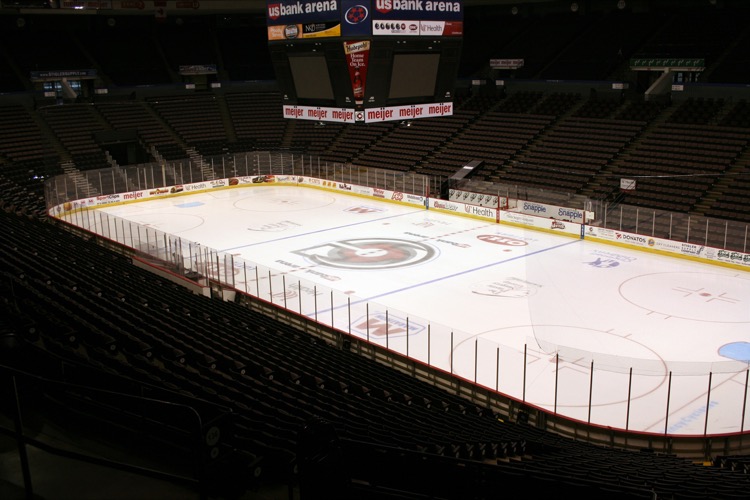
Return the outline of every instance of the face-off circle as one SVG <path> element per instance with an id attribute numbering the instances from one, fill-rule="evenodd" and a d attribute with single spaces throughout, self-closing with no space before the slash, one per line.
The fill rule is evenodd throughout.
<path id="1" fill-rule="evenodd" d="M 273 212 L 277 213 L 296 212 L 304 212 L 329 206 L 335 204 L 335 199 L 333 196 L 321 193 L 309 193 L 302 197 L 288 197 L 281 191 L 285 188 L 267 187 L 260 187 L 253 191 L 252 196 L 248 196 L 240 199 L 234 202 L 233 207 L 237 209 L 252 212 L 261 212 L 266 213 Z"/>
<path id="2" fill-rule="evenodd" d="M 639 378 L 639 383 L 631 395 L 632 402 L 646 397 L 668 383 L 669 364 L 652 348 L 622 333 L 562 324 L 525 324 L 503 327 L 479 333 L 457 342 L 452 351 L 454 373 L 471 380 L 475 372 L 475 351 L 492 352 L 498 346 L 506 346 L 501 349 L 499 365 L 496 356 L 485 357 L 480 363 L 489 363 L 491 373 L 498 369 L 507 371 L 499 375 L 500 391 L 504 390 L 502 383 L 513 384 L 512 380 L 517 377 L 506 357 L 506 347 L 514 349 L 516 353 L 526 353 L 529 372 L 529 390 L 540 391 L 534 403 L 549 407 L 556 405 L 560 408 L 585 408 L 591 404 L 589 390 L 566 390 L 570 387 L 586 387 L 591 381 L 591 362 L 596 365 L 597 388 L 609 388 L 596 390 L 594 406 L 599 407 L 627 402 L 627 391 L 618 392 L 608 389 L 614 387 L 628 387 L 629 370 L 634 367 L 650 376 Z M 545 371 L 553 373 L 559 369 L 559 379 L 539 375 Z M 557 393 L 559 397 L 557 401 L 546 398 Z M 554 386 L 559 383 L 560 391 Z"/>
<path id="3" fill-rule="evenodd" d="M 750 307 L 743 298 L 749 283 L 747 279 L 738 276 L 704 273 L 676 272 L 665 272 L 636 276 L 623 282 L 618 289 L 624 300 L 653 314 L 659 314 L 669 318 L 679 318 L 687 320 L 717 323 L 750 323 Z"/>
<path id="4" fill-rule="evenodd" d="M 205 222 L 204 217 L 200 215 L 183 213 L 153 213 L 145 212 L 141 219 L 141 214 L 133 214 L 133 220 L 137 223 L 153 229 L 163 230 L 168 229 L 171 234 L 179 234 L 202 226 Z"/>
<path id="5" fill-rule="evenodd" d="M 304 256 L 316 264 L 336 268 L 362 270 L 375 270 L 390 269 L 410 266 L 429 261 L 437 255 L 437 251 L 432 247 L 419 242 L 397 239 L 373 238 L 361 238 L 336 241 L 294 252 Z"/>

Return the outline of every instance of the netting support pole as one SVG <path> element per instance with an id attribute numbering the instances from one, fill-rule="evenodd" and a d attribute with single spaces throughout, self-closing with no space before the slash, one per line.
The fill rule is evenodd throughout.
<path id="1" fill-rule="evenodd" d="M 588 412 L 587 423 L 591 423 L 592 400 L 593 390 L 593 384 L 594 366 L 594 362 L 592 359 L 590 366 L 590 378 L 589 397 Z"/>
<path id="2" fill-rule="evenodd" d="M 557 414 L 558 389 L 559 369 L 559 352 L 556 352 L 555 359 L 555 374 L 554 397 L 554 413 Z"/>
<path id="3" fill-rule="evenodd" d="M 710 410 L 711 382 L 712 384 L 712 372 L 709 372 L 709 378 L 707 394 L 706 407 L 706 412 L 704 426 L 704 437 L 707 433 L 707 429 Z"/>
<path id="4" fill-rule="evenodd" d="M 407 315 L 406 322 L 406 356 L 408 359 L 409 355 L 409 318 Z"/>
<path id="5" fill-rule="evenodd" d="M 427 364 L 429 366 L 431 366 L 431 326 L 428 322 L 427 331 L 427 345 L 428 343 Z M 747 383 L 746 386 L 747 388 Z"/>
<path id="6" fill-rule="evenodd" d="M 452 330 L 450 336 L 451 341 L 450 358 L 450 373 L 452 376 L 453 372 L 453 358 L 454 352 L 453 347 L 454 337 L 454 333 Z"/>
<path id="7" fill-rule="evenodd" d="M 626 419 L 625 426 L 626 432 L 629 428 L 629 421 L 630 409 L 632 393 L 632 377 L 633 371 L 632 366 L 629 370 L 629 374 L 628 395 L 627 400 Z"/>
<path id="8" fill-rule="evenodd" d="M 748 382 L 750 374 L 750 370 L 746 370 L 746 377 L 744 390 L 743 405 L 742 412 L 741 425 L 740 432 L 744 432 L 744 426 L 746 411 L 747 400 L 748 386 Z"/>
<path id="9" fill-rule="evenodd" d="M 478 339 L 475 339 L 475 345 L 474 354 L 475 358 L 474 367 L 474 384 L 478 383 L 477 382 L 478 361 Z"/>
<path id="10" fill-rule="evenodd" d="M 672 371 L 670 371 L 668 375 L 667 401 L 666 404 L 665 425 L 664 432 L 666 436 L 668 430 L 669 408 L 671 396 Z"/>
<path id="11" fill-rule="evenodd" d="M 284 309 L 288 311 L 287 302 L 287 291 L 286 286 L 285 275 L 282 275 L 282 291 L 284 303 Z"/>
<path id="12" fill-rule="evenodd" d="M 527 363 L 527 349 L 528 345 L 524 343 L 524 355 L 523 374 L 522 383 L 523 381 L 522 394 L 522 401 L 525 402 L 526 388 Z"/>
<path id="13" fill-rule="evenodd" d="M 499 379 L 500 357 L 500 350 L 499 345 L 496 349 L 496 379 L 495 390 L 499 392 Z"/>
<path id="14" fill-rule="evenodd" d="M 386 349 L 390 348 L 389 347 L 389 312 L 387 309 L 385 313 L 386 317 L 385 323 L 386 341 Z"/>

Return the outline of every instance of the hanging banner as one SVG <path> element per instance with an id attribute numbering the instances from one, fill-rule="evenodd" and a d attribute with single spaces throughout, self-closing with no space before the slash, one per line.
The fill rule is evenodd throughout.
<path id="1" fill-rule="evenodd" d="M 344 42 L 344 50 L 346 55 L 355 103 L 359 105 L 363 104 L 365 91 L 365 86 L 370 46 L 370 41 L 350 41 Z"/>

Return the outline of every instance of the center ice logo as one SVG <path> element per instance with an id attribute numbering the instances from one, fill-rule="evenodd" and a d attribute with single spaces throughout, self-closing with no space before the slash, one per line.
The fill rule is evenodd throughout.
<path id="1" fill-rule="evenodd" d="M 375 238 L 363 238 L 337 241 L 299 250 L 294 252 L 319 265 L 347 269 L 363 270 L 378 269 L 391 269 L 415 265 L 430 260 L 436 256 L 436 250 L 425 244 L 408 240 Z"/>

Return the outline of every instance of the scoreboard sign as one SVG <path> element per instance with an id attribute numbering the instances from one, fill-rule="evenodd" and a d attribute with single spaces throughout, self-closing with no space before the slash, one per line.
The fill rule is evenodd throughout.
<path id="1" fill-rule="evenodd" d="M 452 114 L 452 104 L 463 35 L 463 0 L 269 0 L 267 4 L 267 26 L 269 50 L 283 100 L 283 116 L 289 118 L 349 122 L 366 122 L 408 119 Z"/>
<path id="2" fill-rule="evenodd" d="M 268 40 L 274 40 L 297 39 L 327 37 L 337 37 L 341 35 L 340 14 L 339 4 L 337 0 L 312 1 L 286 1 L 267 3 Z"/>
<path id="3" fill-rule="evenodd" d="M 278 1 L 270 0 L 267 4 L 268 40 L 295 40 L 307 38 L 350 36 L 463 36 L 463 5 L 461 1 L 427 0 L 285 0 Z"/>
<path id="4" fill-rule="evenodd" d="M 445 1 L 403 0 L 374 0 L 375 7 L 372 24 L 373 35 L 382 36 L 463 36 L 463 7 L 461 2 Z"/>

